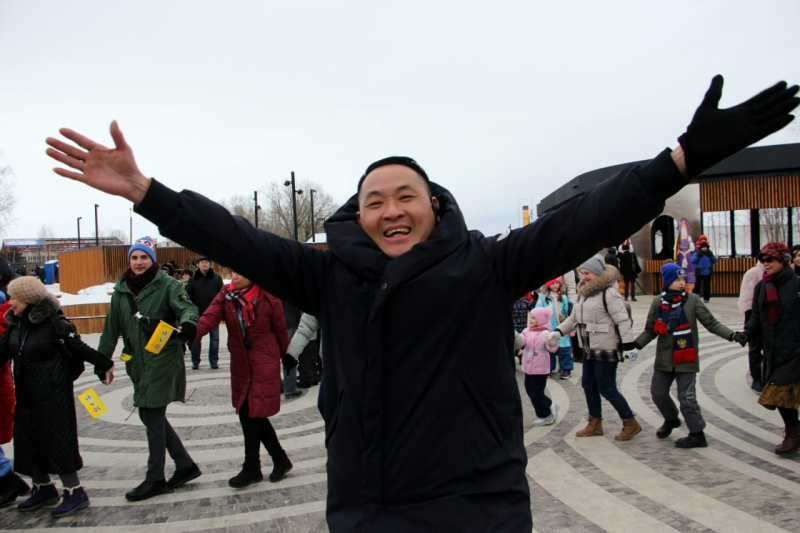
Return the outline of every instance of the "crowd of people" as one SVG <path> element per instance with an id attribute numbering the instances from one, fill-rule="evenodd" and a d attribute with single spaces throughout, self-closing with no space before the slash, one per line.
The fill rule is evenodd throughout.
<path id="1" fill-rule="evenodd" d="M 89 361 L 106 384 L 115 376 L 110 358 L 119 335 L 150 452 L 144 481 L 125 496 L 133 500 L 153 497 L 202 475 L 167 419 L 166 406 L 185 397 L 184 344 L 196 344 L 226 316 L 231 356 L 233 402 L 245 434 L 243 470 L 228 483 L 242 487 L 260 479 L 259 444 L 264 444 L 275 465 L 269 479 L 278 481 L 293 467 L 267 420 L 276 407 L 276 359 L 298 352 L 280 331 L 259 339 L 258 325 L 280 328 L 281 300 L 294 306 L 318 322 L 326 357 L 319 402 L 324 417 L 327 454 L 327 520 L 330 531 L 483 530 L 531 531 L 532 523 L 521 403 L 514 368 L 514 348 L 519 346 L 538 426 L 556 421 L 559 409 L 541 390 L 556 362 L 567 380 L 577 357 L 584 362 L 582 385 L 591 418 L 580 436 L 603 435 L 600 397 L 609 400 L 624 423 L 617 440 L 631 439 L 642 429 L 616 385 L 616 369 L 627 351 L 658 336 L 654 396 L 675 380 L 687 393 L 679 398 L 690 433 L 687 447 L 699 445 L 703 422 L 692 394 L 697 366 L 697 320 L 723 336 L 697 299 L 681 288 L 682 269 L 661 271 L 665 290 L 653 301 L 644 333 L 634 340 L 628 308 L 615 285 L 622 263 L 610 267 L 596 251 L 609 243 L 622 242 L 663 211 L 666 200 L 713 165 L 790 123 L 799 88 L 781 82 L 736 107 L 719 109 L 723 79 L 716 76 L 676 148 L 663 151 L 646 164 L 629 166 L 564 207 L 506 235 L 489 237 L 468 229 L 455 197 L 411 158 L 393 156 L 372 163 L 358 181 L 355 193 L 326 223 L 329 250 L 318 250 L 255 228 L 217 204 L 189 190 L 177 192 L 142 173 L 116 121 L 111 124 L 111 150 L 70 129 L 59 130 L 72 144 L 48 137 L 48 155 L 66 166 L 55 173 L 133 202 L 136 212 L 156 224 L 161 234 L 217 262 L 222 261 L 237 273 L 232 283 L 216 294 L 201 317 L 186 288 L 157 267 L 151 238 L 139 239 L 129 252 L 130 269 L 118 281 L 97 353 L 74 343 L 72 358 Z M 772 333 L 797 327 L 797 299 L 787 300 L 792 279 L 779 272 L 770 252 L 761 253 L 767 272 L 754 293 L 753 312 L 742 334 L 731 333 L 731 341 L 762 337 L 765 363 L 763 405 L 780 410 L 788 428 L 779 453 L 787 453 L 798 441 L 796 394 L 800 361 L 790 343 Z M 37 357 L 57 367 L 66 363 L 53 338 L 29 346 L 18 332 L 50 334 L 41 318 L 41 287 L 20 286 L 16 293 L 12 283 L 9 327 L 0 344 L 0 364 L 13 358 L 17 397 L 14 429 L 35 444 L 41 435 L 31 424 L 28 403 L 26 362 Z M 74 409 L 62 437 L 14 454 L 35 486 L 19 510 L 51 504 L 58 496 L 48 474 L 60 475 L 65 490 L 58 517 L 88 506 L 88 498 L 78 482 L 79 454 L 59 454 L 73 442 Z M 162 319 L 176 330 L 156 359 L 148 352 L 149 327 Z M 525 313 L 526 332 L 512 338 L 512 305 L 517 314 Z M 676 406 L 660 401 L 666 429 L 676 425 Z M 72 394 L 72 377 L 64 372 L 54 394 Z M 176 464 L 172 478 L 165 480 L 166 451 Z M 243 389 L 248 370 L 265 381 Z M 17 483 L 3 497 L 13 502 L 25 487 Z M 536 302 L 529 290 L 550 279 Z M 549 261 L 541 261 L 542 250 L 552 250 Z M 578 352 L 568 338 L 574 329 Z"/>

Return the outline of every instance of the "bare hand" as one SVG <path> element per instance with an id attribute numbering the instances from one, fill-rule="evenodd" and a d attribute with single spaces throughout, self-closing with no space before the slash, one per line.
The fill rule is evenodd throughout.
<path id="1" fill-rule="evenodd" d="M 114 378 L 114 369 L 115 367 L 112 362 L 112 367 L 108 370 L 107 370 L 105 374 L 105 378 L 102 381 L 103 384 L 107 385 L 111 384 Z"/>
<path id="2" fill-rule="evenodd" d="M 107 148 L 70 129 L 64 128 L 58 130 L 62 135 L 79 146 L 80 148 L 51 137 L 46 138 L 46 142 L 50 147 L 46 152 L 48 156 L 78 171 L 74 172 L 63 168 L 55 168 L 54 172 L 61 176 L 79 181 L 103 192 L 125 198 L 137 204 L 143 199 L 151 180 L 141 173 L 135 161 L 132 150 L 125 140 L 117 122 L 113 121 L 110 127 L 110 133 L 115 145 L 114 149 Z"/>

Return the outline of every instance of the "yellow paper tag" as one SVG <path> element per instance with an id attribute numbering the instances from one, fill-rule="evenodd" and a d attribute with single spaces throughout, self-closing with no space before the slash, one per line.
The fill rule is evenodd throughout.
<path id="1" fill-rule="evenodd" d="M 120 357 L 121 361 L 126 362 L 130 361 L 132 357 L 130 354 L 125 353 L 121 353 Z"/>
<path id="2" fill-rule="evenodd" d="M 106 408 L 92 387 L 78 396 L 78 398 L 93 418 L 96 418 L 106 412 Z"/>
<path id="3" fill-rule="evenodd" d="M 145 348 L 145 350 L 155 354 L 159 354 L 169 339 L 172 333 L 175 328 L 163 321 L 160 321 L 149 341 Z"/>

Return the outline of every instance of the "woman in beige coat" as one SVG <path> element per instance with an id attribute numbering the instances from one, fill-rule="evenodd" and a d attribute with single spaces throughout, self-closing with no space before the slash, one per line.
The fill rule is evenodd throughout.
<path id="1" fill-rule="evenodd" d="M 589 414 L 589 422 L 586 428 L 575 433 L 579 438 L 604 434 L 602 426 L 601 396 L 611 403 L 623 421 L 623 429 L 614 439 L 627 441 L 640 432 L 641 428 L 623 395 L 619 391 L 616 384 L 617 363 L 624 361 L 623 351 L 634 349 L 631 321 L 624 303 L 618 291 L 619 271 L 612 266 L 606 265 L 601 255 L 595 255 L 580 266 L 581 281 L 578 286 L 578 299 L 569 318 L 561 324 L 549 335 L 551 344 L 576 327 L 579 341 L 584 353 L 582 385 L 585 393 Z"/>

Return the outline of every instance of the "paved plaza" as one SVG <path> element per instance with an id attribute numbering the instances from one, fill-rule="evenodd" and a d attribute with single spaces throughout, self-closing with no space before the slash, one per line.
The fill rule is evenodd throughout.
<path id="1" fill-rule="evenodd" d="M 673 440 L 686 434 L 685 425 L 663 441 L 654 436 L 661 419 L 649 395 L 655 342 L 645 348 L 636 361 L 621 364 L 617 381 L 645 430 L 629 442 L 615 442 L 612 436 L 622 428 L 614 409 L 604 402 L 605 437 L 578 439 L 573 434 L 585 424 L 586 408 L 580 382 L 580 363 L 570 380 L 549 380 L 548 393 L 560 406 L 558 423 L 537 429 L 532 426 L 535 415 L 522 386 L 523 373 L 516 371 L 523 400 L 531 502 L 535 531 L 613 531 L 800 531 L 798 500 L 800 493 L 800 454 L 786 458 L 775 456 L 773 449 L 783 436 L 780 416 L 759 406 L 749 383 L 746 349 L 700 330 L 701 371 L 698 381 L 698 399 L 707 422 L 708 449 L 675 449 Z M 95 420 L 78 404 L 80 444 L 85 466 L 79 475 L 91 498 L 91 508 L 72 517 L 52 520 L 48 509 L 25 515 L 13 506 L 0 510 L 0 528 L 17 530 L 79 528 L 107 531 L 325 531 L 326 461 L 323 424 L 316 407 L 317 386 L 303 396 L 283 403 L 280 414 L 271 419 L 295 467 L 282 483 L 263 482 L 243 490 L 230 489 L 226 481 L 239 471 L 244 455 L 240 425 L 230 405 L 229 359 L 222 327 L 220 370 L 210 370 L 205 356 L 200 371 L 187 370 L 187 404 L 171 404 L 168 415 L 204 475 L 173 493 L 138 503 L 126 502 L 123 493 L 143 480 L 147 455 L 144 430 L 132 406 L 132 387 L 119 362 L 115 383 L 105 388 L 88 370 L 76 383 L 76 394 L 93 386 L 110 411 Z M 714 298 L 709 305 L 713 313 L 731 328 L 741 329 L 742 318 L 733 298 Z M 646 296 L 633 303 L 634 332 L 640 332 L 652 297 Z M 262 448 L 262 467 L 267 475 L 273 466 Z M 100 335 L 86 335 L 84 340 L 96 346 Z M 4 448 L 11 457 L 14 443 Z"/>

